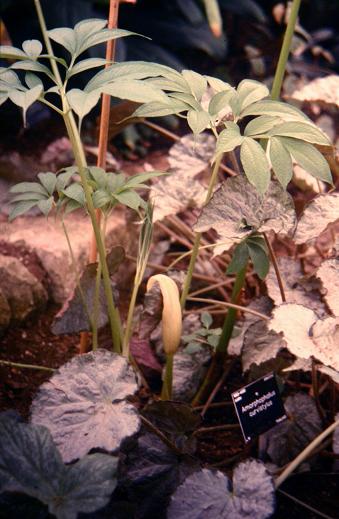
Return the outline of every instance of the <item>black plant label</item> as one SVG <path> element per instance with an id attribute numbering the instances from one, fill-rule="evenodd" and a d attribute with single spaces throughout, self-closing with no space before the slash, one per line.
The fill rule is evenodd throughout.
<path id="1" fill-rule="evenodd" d="M 244 438 L 245 442 L 249 442 L 253 437 L 265 432 L 286 419 L 287 417 L 274 373 L 270 373 L 236 391 L 231 394 L 232 398 Z"/>

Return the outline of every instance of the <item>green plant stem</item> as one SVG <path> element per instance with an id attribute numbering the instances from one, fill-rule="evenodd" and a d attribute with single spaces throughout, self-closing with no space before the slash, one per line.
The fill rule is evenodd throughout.
<path id="1" fill-rule="evenodd" d="M 121 334 L 119 313 L 115 307 L 114 302 L 108 267 L 106 260 L 106 253 L 102 239 L 99 225 L 96 218 L 96 214 L 91 194 L 91 190 L 86 177 L 86 172 L 87 164 L 84 151 L 76 123 L 68 102 L 62 83 L 59 71 L 55 60 L 51 59 L 51 66 L 57 80 L 60 85 L 60 93 L 62 101 L 63 114 L 63 118 L 72 147 L 85 195 L 87 209 L 90 216 L 94 234 L 98 249 L 100 261 L 102 266 L 103 280 L 111 330 L 113 346 L 113 350 L 118 353 L 121 353 Z M 54 54 L 48 34 L 40 2 L 39 0 L 34 0 L 45 44 L 49 54 L 54 57 Z"/>
<path id="2" fill-rule="evenodd" d="M 227 347 L 232 335 L 233 330 L 236 319 L 236 308 L 230 308 L 225 319 L 221 335 L 211 364 L 202 385 L 193 400 L 191 405 L 197 405 L 204 401 L 222 375 L 223 370 L 227 353 Z M 231 299 L 232 304 L 236 304 L 245 281 L 247 266 L 238 272 L 235 281 L 233 288 Z"/>
<path id="3" fill-rule="evenodd" d="M 311 442 L 286 468 L 277 478 L 275 483 L 277 489 L 288 477 L 298 466 L 298 465 L 304 461 L 319 444 L 339 426 L 339 419 L 334 422 Z"/>
<path id="4" fill-rule="evenodd" d="M 266 233 L 263 233 L 263 234 L 269 253 L 275 272 L 280 292 L 282 300 L 282 302 L 286 303 L 286 297 L 284 289 L 283 282 L 278 263 L 274 250 Z"/>
<path id="5" fill-rule="evenodd" d="M 5 365 L 5 366 L 21 368 L 39 370 L 52 372 L 56 371 L 56 369 L 48 367 L 37 365 L 18 363 L 10 361 L 0 360 L 0 365 Z"/>
<path id="6" fill-rule="evenodd" d="M 184 282 L 180 302 L 182 310 L 186 309 L 185 308 L 187 298 L 190 288 L 194 269 L 199 250 L 202 233 L 197 233 L 195 237 L 189 264 L 187 273 Z M 218 173 L 222 159 L 223 155 L 221 154 L 216 161 L 214 165 L 213 170 L 209 182 L 208 189 L 205 201 L 205 205 L 210 201 L 217 178 Z"/>
<path id="7" fill-rule="evenodd" d="M 92 348 L 94 351 L 98 349 L 98 329 L 99 307 L 100 295 L 101 277 L 102 273 L 101 262 L 99 261 L 98 263 L 95 284 L 94 302 L 93 307 L 93 315 L 92 338 Z"/>
<path id="8" fill-rule="evenodd" d="M 275 74 L 271 92 L 271 99 L 275 100 L 279 99 L 289 54 L 296 23 L 301 2 L 301 0 L 293 0 L 289 17 L 278 62 Z"/>
<path id="9" fill-rule="evenodd" d="M 62 81 L 58 67 L 55 59 L 54 59 L 54 54 L 53 50 L 48 33 L 46 24 L 45 20 L 41 6 L 40 0 L 34 0 L 34 2 L 37 14 L 45 45 L 46 45 L 47 53 L 51 56 L 50 61 L 51 66 L 56 80 L 59 86 L 62 87 Z"/>
<path id="10" fill-rule="evenodd" d="M 97 244 L 100 262 L 102 270 L 104 288 L 107 301 L 107 306 L 111 330 L 113 345 L 113 350 L 118 353 L 121 353 L 120 330 L 120 320 L 118 312 L 114 304 L 112 289 L 106 258 L 106 253 L 100 230 L 100 226 L 97 220 L 89 186 L 86 177 L 86 171 L 87 165 L 82 145 L 75 121 L 72 112 L 66 109 L 68 106 L 67 99 L 63 95 L 63 103 L 65 103 L 65 112 L 64 119 L 70 138 L 76 161 L 78 167 L 82 185 L 84 190 L 87 208 L 91 219 L 93 230 Z"/>
<path id="11" fill-rule="evenodd" d="M 134 311 L 138 292 L 139 284 L 135 278 L 129 305 L 128 313 L 125 330 L 124 334 L 123 347 L 123 355 L 128 357 L 129 353 L 129 343 L 131 338 L 132 332 L 132 328 Z"/>
<path id="12" fill-rule="evenodd" d="M 171 400 L 172 398 L 173 373 L 173 362 L 174 354 L 167 354 L 166 356 L 166 360 L 165 371 L 162 389 L 161 394 L 161 399 L 164 400 Z"/>

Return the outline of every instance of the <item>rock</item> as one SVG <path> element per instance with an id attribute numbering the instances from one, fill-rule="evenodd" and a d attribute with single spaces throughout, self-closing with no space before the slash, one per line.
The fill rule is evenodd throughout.
<path id="1" fill-rule="evenodd" d="M 195 354 L 189 354 L 181 352 L 177 352 L 174 356 L 173 369 L 173 378 L 172 399 L 174 400 L 187 402 L 191 401 L 199 388 L 207 371 L 208 364 L 211 358 L 210 350 L 207 347 L 206 350 Z"/>
<path id="2" fill-rule="evenodd" d="M 0 284 L 2 293 L 6 299 L 10 308 L 11 316 L 11 320 L 18 321 L 22 321 L 28 317 L 33 311 L 44 306 L 48 298 L 47 293 L 43 286 L 26 268 L 18 259 L 10 256 L 0 255 Z"/>
<path id="3" fill-rule="evenodd" d="M 6 298 L 0 287 L 0 332 L 5 329 L 6 329 L 10 321 L 11 317 L 11 309 Z"/>
<path id="4" fill-rule="evenodd" d="M 40 260 L 43 267 L 47 272 L 51 281 L 50 294 L 53 300 L 58 303 L 64 302 L 74 288 L 75 280 L 71 259 L 66 239 L 60 221 L 39 216 L 34 218 L 26 217 L 18 218 L 6 227 L 7 241 L 18 244 L 23 243 L 35 251 Z M 65 218 L 65 224 L 69 235 L 76 264 L 79 272 L 87 262 L 89 248 L 92 232 L 92 228 L 89 218 L 80 213 L 75 212 Z M 115 211 L 114 215 L 109 220 L 107 225 L 106 244 L 108 249 L 113 245 L 121 245 L 128 249 L 133 244 L 137 246 L 137 242 L 134 238 L 137 228 L 131 225 L 131 229 L 126 230 L 126 224 L 122 212 Z M 130 234 L 134 230 L 134 234 Z"/>

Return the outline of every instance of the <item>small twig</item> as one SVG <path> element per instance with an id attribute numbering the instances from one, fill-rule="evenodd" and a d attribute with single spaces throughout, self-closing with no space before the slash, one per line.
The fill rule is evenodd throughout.
<path id="1" fill-rule="evenodd" d="M 268 248 L 270 256 L 275 272 L 277 279 L 278 284 L 280 291 L 281 297 L 283 302 L 286 302 L 286 298 L 282 279 L 277 260 L 275 253 L 269 239 L 266 233 L 263 233 L 264 238 Z"/>
<path id="2" fill-rule="evenodd" d="M 205 427 L 197 429 L 193 434 L 194 435 L 209 433 L 211 433 L 221 431 L 231 430 L 240 428 L 240 424 L 223 424 L 225 425 L 220 425 L 208 427 Z"/>
<path id="3" fill-rule="evenodd" d="M 46 371 L 52 372 L 56 371 L 56 369 L 44 366 L 35 365 L 18 363 L 10 361 L 0 360 L 0 365 L 3 365 L 11 367 L 15 367 L 19 368 L 30 369 Z"/>
<path id="4" fill-rule="evenodd" d="M 231 401 L 225 401 L 221 402 L 211 403 L 209 406 L 209 408 L 216 408 L 228 406 L 233 406 L 233 402 Z M 197 410 L 203 409 L 206 406 L 204 405 L 198 405 L 200 406 L 195 406 L 194 409 Z"/>
<path id="5" fill-rule="evenodd" d="M 181 450 L 177 448 L 175 444 L 170 440 L 151 422 L 142 415 L 140 415 L 141 420 L 145 426 L 155 434 L 172 450 L 176 453 L 176 454 L 181 455 L 183 454 Z"/>
<path id="6" fill-rule="evenodd" d="M 286 497 L 292 500 L 301 506 L 311 511 L 316 514 L 325 519 L 334 519 L 334 518 L 325 514 L 314 508 L 308 504 L 300 500 L 294 496 L 280 489 L 276 490 Z"/>
<path id="7" fill-rule="evenodd" d="M 289 476 L 298 466 L 301 463 L 306 459 L 321 442 L 339 426 L 339 419 L 334 422 L 328 427 L 320 434 L 309 444 L 307 446 L 287 467 L 280 475 L 276 480 L 275 483 L 277 489 Z"/>
<path id="8" fill-rule="evenodd" d="M 261 313 L 251 309 L 252 308 L 245 307 L 231 303 L 222 301 L 218 301 L 213 299 L 206 298 L 202 298 L 188 297 L 187 300 L 192 301 L 198 302 L 202 302 L 214 304 L 219 304 L 220 306 L 224 306 L 229 308 L 233 308 L 237 310 L 239 310 L 246 313 L 246 312 L 256 316 L 264 320 L 269 320 L 271 319 L 267 316 Z"/>
<path id="9" fill-rule="evenodd" d="M 201 415 L 203 418 L 213 401 L 215 397 L 219 391 L 227 377 L 229 373 L 229 371 L 225 371 L 219 381 L 214 388 L 210 394 L 202 410 Z"/>
<path id="10" fill-rule="evenodd" d="M 318 372 L 316 363 L 313 358 L 312 361 L 312 370 L 311 374 L 312 382 L 312 389 L 313 395 L 316 405 L 318 412 L 323 422 L 325 419 L 325 415 L 320 403 L 319 392 L 318 376 Z"/>

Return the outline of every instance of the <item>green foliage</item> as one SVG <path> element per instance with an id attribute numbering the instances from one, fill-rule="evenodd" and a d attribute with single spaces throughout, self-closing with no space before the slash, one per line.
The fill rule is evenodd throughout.
<path id="1" fill-rule="evenodd" d="M 47 217 L 54 207 L 59 211 L 63 210 L 67 214 L 79 208 L 86 208 L 86 202 L 84 190 L 80 182 L 74 181 L 68 185 L 73 175 L 77 173 L 77 167 L 64 168 L 59 174 L 50 172 L 38 174 L 39 182 L 23 182 L 12 187 L 10 191 L 14 195 L 11 201 L 13 208 L 8 218 L 12 220 L 28 211 L 35 206 Z M 134 210 L 139 213 L 141 208 L 146 208 L 146 203 L 135 190 L 149 187 L 144 183 L 151 179 L 164 174 L 161 172 L 149 172 L 127 177 L 122 173 L 107 173 L 101 168 L 92 166 L 87 171 L 87 178 L 92 191 L 92 199 L 95 208 L 99 208 L 107 215 L 117 204 L 121 204 Z"/>
<path id="2" fill-rule="evenodd" d="M 269 269 L 269 260 L 268 251 L 263 236 L 254 232 L 248 237 L 237 245 L 234 251 L 231 262 L 227 270 L 227 274 L 236 274 L 246 267 L 249 260 L 252 261 L 254 270 L 262 280 L 264 279 L 268 273 Z"/>
<path id="3" fill-rule="evenodd" d="M 210 328 L 212 324 L 213 320 L 211 315 L 207 312 L 203 312 L 201 315 L 201 322 L 202 326 L 191 334 L 182 336 L 182 340 L 186 345 L 183 351 L 186 353 L 193 354 L 201 350 L 204 346 L 209 346 L 215 349 L 218 343 L 221 332 L 221 328 Z"/>

